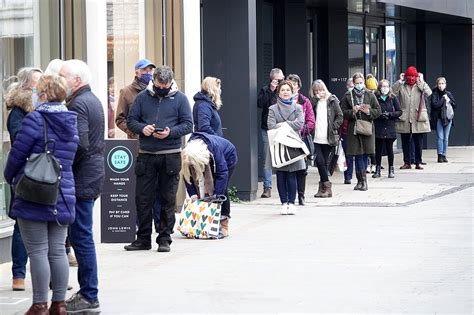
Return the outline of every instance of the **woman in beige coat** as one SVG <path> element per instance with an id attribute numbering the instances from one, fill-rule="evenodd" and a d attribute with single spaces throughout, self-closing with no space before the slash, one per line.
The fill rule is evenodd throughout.
<path id="1" fill-rule="evenodd" d="M 396 131 L 401 134 L 404 164 L 400 169 L 411 169 L 410 152 L 410 139 L 413 138 L 415 149 L 415 159 L 416 169 L 424 169 L 421 167 L 422 155 L 422 134 L 430 132 L 429 116 L 428 115 L 424 97 L 430 96 L 432 92 L 429 86 L 423 79 L 423 75 L 417 72 L 416 68 L 412 66 L 407 69 L 405 73 L 401 75 L 401 79 L 392 85 L 392 92 L 399 97 L 402 114 L 396 124 Z"/>

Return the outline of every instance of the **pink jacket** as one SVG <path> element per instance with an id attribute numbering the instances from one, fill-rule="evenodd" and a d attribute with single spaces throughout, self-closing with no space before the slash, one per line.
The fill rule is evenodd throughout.
<path id="1" fill-rule="evenodd" d="M 301 105 L 302 105 L 304 114 L 305 122 L 304 126 L 300 129 L 300 134 L 302 135 L 309 134 L 314 130 L 315 126 L 315 118 L 311 103 L 309 99 L 305 96 L 303 94 L 299 93 L 297 103 Z"/>

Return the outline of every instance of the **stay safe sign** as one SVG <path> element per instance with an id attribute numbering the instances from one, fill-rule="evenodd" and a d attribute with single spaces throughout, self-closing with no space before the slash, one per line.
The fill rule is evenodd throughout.
<path id="1" fill-rule="evenodd" d="M 101 243 L 127 243 L 131 242 L 135 239 L 136 225 L 135 190 L 135 182 L 134 165 L 138 148 L 138 144 L 137 140 L 115 139 L 106 140 L 105 163 L 105 176 L 104 189 L 101 198 Z"/>

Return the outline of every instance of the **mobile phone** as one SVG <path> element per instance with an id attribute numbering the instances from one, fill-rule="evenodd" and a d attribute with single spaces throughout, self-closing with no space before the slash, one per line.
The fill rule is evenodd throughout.
<path id="1" fill-rule="evenodd" d="M 163 132 L 164 130 L 164 128 L 159 127 L 155 127 L 154 133 L 155 131 L 155 133 L 158 132 Z"/>

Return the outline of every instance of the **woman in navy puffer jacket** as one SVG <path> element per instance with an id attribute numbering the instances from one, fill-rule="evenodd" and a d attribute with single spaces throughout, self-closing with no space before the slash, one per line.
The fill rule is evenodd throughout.
<path id="1" fill-rule="evenodd" d="M 195 94 L 193 100 L 194 98 L 195 103 L 193 107 L 194 132 L 201 132 L 222 137 L 223 135 L 221 119 L 217 111 L 219 110 L 222 104 L 221 97 L 221 80 L 214 77 L 207 77 L 202 81 L 201 91 Z"/>
<path id="2" fill-rule="evenodd" d="M 66 96 L 66 89 L 61 77 L 45 75 L 40 78 L 37 87 L 37 93 L 40 104 L 35 104 L 36 110 L 26 115 L 18 132 L 6 164 L 4 174 L 5 180 L 14 187 L 22 176 L 27 159 L 32 153 L 40 153 L 44 151 L 44 118 L 47 123 L 48 140 L 55 143 L 49 145 L 49 149 L 55 148 L 54 155 L 60 161 L 62 168 L 60 187 L 62 192 L 58 198 L 56 206 L 48 206 L 27 201 L 15 196 L 10 213 L 11 218 L 16 218 L 30 259 L 30 268 L 33 287 L 33 304 L 27 313 L 42 314 L 47 311 L 48 289 L 50 281 L 53 289 L 52 303 L 50 311 L 60 314 L 65 307 L 64 301 L 68 282 L 69 270 L 68 261 L 64 247 L 68 225 L 74 221 L 75 215 L 75 192 L 72 165 L 79 141 L 77 130 L 77 113 L 69 112 L 63 102 Z"/>

